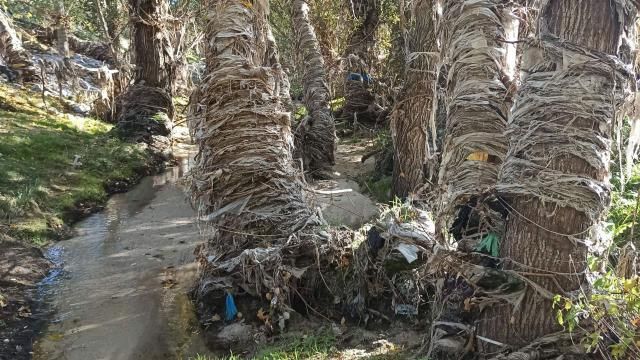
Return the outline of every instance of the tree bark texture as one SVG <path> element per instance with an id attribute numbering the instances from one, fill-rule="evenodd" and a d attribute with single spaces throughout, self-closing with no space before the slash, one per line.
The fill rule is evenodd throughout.
<path id="1" fill-rule="evenodd" d="M 67 35 L 67 31 L 69 24 L 70 19 L 66 13 L 65 7 L 64 0 L 58 0 L 57 4 L 56 25 L 56 44 L 58 49 L 58 53 L 65 58 L 70 56 L 69 44 L 69 40 Z"/>
<path id="2" fill-rule="evenodd" d="M 334 154 L 336 146 L 335 123 L 329 105 L 330 96 L 327 84 L 324 63 L 315 32 L 310 20 L 309 7 L 304 0 L 293 0 L 293 23 L 297 46 L 301 55 L 299 67 L 303 75 L 302 79 L 304 94 L 304 101 L 308 114 L 296 131 L 296 151 L 302 155 L 305 171 L 314 176 L 328 171 L 335 163 Z"/>
<path id="3" fill-rule="evenodd" d="M 529 43 L 523 54 L 523 83 L 517 94 L 513 115 L 508 127 L 509 151 L 500 173 L 496 191 L 510 204 L 505 236 L 501 243 L 500 253 L 505 269 L 520 273 L 527 287 L 519 300 L 492 306 L 483 311 L 477 334 L 516 348 L 561 329 L 555 319 L 551 297 L 555 294 L 572 297 L 571 293 L 585 285 L 586 262 L 590 243 L 598 240 L 594 230 L 609 202 L 610 188 L 608 181 L 612 124 L 624 99 L 625 89 L 635 79 L 618 57 L 619 45 L 627 27 L 634 26 L 635 8 L 627 3 L 596 0 L 580 1 L 549 0 L 542 9 L 537 39 Z M 480 349 L 496 348 L 485 342 L 479 342 Z"/>
<path id="4" fill-rule="evenodd" d="M 504 133 L 510 112 L 508 89 L 515 67 L 515 47 L 507 41 L 517 40 L 518 20 L 513 14 L 513 4 L 498 0 L 446 0 L 444 4 L 441 26 L 443 46 L 442 57 L 448 71 L 446 97 L 447 117 L 438 182 L 442 194 L 439 209 L 438 223 L 441 228 L 452 225 L 457 208 L 468 203 L 474 198 L 490 192 L 496 184 L 499 167 L 507 153 L 507 139 Z"/>
<path id="5" fill-rule="evenodd" d="M 350 36 L 345 53 L 345 103 L 341 117 L 362 122 L 373 122 L 377 120 L 378 111 L 375 101 L 375 97 L 371 92 L 370 85 L 367 79 L 354 80 L 349 77 L 353 73 L 358 74 L 370 72 L 371 57 L 376 40 L 375 36 L 380 20 L 380 3 L 376 0 L 348 0 L 347 4 L 352 13 L 354 19 L 357 24 Z"/>
<path id="6" fill-rule="evenodd" d="M 28 82 L 37 80 L 36 70 L 30 55 L 23 47 L 22 43 L 18 37 L 10 19 L 4 12 L 0 10 L 0 57 L 7 65 L 11 70 L 15 71 L 20 75 L 21 79 Z"/>
<path id="7" fill-rule="evenodd" d="M 134 77 L 134 84 L 127 89 L 117 100 L 116 107 L 119 133 L 122 137 L 150 144 L 155 152 L 165 157 L 169 156 L 169 145 L 167 137 L 171 136 L 174 111 L 173 98 L 173 50 L 167 36 L 164 23 L 168 18 L 168 0 L 129 0 L 129 4 L 133 23 L 133 50 L 135 55 L 136 69 Z"/>
<path id="8" fill-rule="evenodd" d="M 267 20 L 265 2 L 258 0 L 241 2 L 233 0 L 217 0 L 212 3 L 206 34 L 207 41 L 206 80 L 193 96 L 189 119 L 194 138 L 199 147 L 195 162 L 191 187 L 192 198 L 197 207 L 209 240 L 201 250 L 199 258 L 203 266 L 203 276 L 196 293 L 200 304 L 230 284 L 242 286 L 250 295 L 259 296 L 278 287 L 282 292 L 271 304 L 287 302 L 285 268 L 300 242 L 297 237 L 320 222 L 307 204 L 302 175 L 295 167 L 293 157 L 293 137 L 290 125 L 290 114 L 287 104 L 288 81 L 277 60 L 277 54 Z M 210 311 L 211 307 L 206 306 L 200 310 Z"/>
<path id="9" fill-rule="evenodd" d="M 171 44 L 167 36 L 164 22 L 168 20 L 168 0 L 128 0 L 131 8 L 131 16 L 133 23 L 133 32 L 132 37 L 133 41 L 134 57 L 136 68 L 134 79 L 136 84 L 160 88 L 172 94 L 173 85 L 172 80 L 173 52 Z"/>
<path id="10" fill-rule="evenodd" d="M 401 98 L 392 114 L 391 128 L 394 150 L 392 193 L 400 198 L 404 198 L 419 188 L 425 182 L 425 165 L 436 159 L 436 140 L 435 111 L 437 104 L 436 86 L 438 77 L 439 57 L 436 34 L 437 17 L 435 0 L 417 0 L 414 4 L 411 32 L 408 37 L 405 71 L 405 85 Z"/>

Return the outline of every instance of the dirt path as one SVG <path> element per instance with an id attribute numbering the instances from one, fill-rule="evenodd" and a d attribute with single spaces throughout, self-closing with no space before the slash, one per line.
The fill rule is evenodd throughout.
<path id="1" fill-rule="evenodd" d="M 198 328 L 187 292 L 193 281 L 195 273 L 193 250 L 200 238 L 194 222 L 196 216 L 187 201 L 185 192 L 177 182 L 185 167 L 172 169 L 163 175 L 146 178 L 129 193 L 113 196 L 103 212 L 93 215 L 77 225 L 78 235 L 49 249 L 49 257 L 63 266 L 63 272 L 44 282 L 41 289 L 54 308 L 54 319 L 35 345 L 35 359 L 49 360 L 134 359 L 178 359 L 206 351 L 196 332 Z"/>
<path id="2" fill-rule="evenodd" d="M 336 164 L 334 168 L 334 179 L 325 181 L 319 181 L 313 184 L 314 191 L 311 201 L 322 209 L 323 215 L 329 224 L 335 226 L 346 225 L 355 230 L 379 214 L 378 209 L 374 201 L 369 197 L 363 194 L 357 182 L 358 178 L 373 170 L 374 165 L 373 158 L 363 164 L 361 160 L 366 151 L 367 147 L 371 145 L 369 141 L 363 140 L 362 142 L 350 143 L 341 140 L 336 153 Z"/>

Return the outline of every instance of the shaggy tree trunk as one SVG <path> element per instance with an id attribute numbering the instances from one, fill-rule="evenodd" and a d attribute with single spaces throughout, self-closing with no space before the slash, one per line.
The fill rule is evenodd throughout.
<path id="1" fill-rule="evenodd" d="M 467 214 L 457 210 L 470 204 L 477 210 L 485 206 L 482 198 L 491 192 L 497 181 L 498 168 L 507 153 L 507 139 L 504 133 L 510 112 L 510 101 L 508 91 L 515 69 L 515 47 L 507 42 L 517 40 L 518 24 L 511 4 L 500 0 L 446 0 L 444 6 L 442 23 L 443 41 L 443 54 L 448 72 L 446 103 L 447 109 L 446 132 L 443 144 L 441 164 L 438 181 L 443 192 L 437 225 L 443 230 L 452 226 L 451 232 L 457 240 L 463 239 L 462 247 L 470 246 L 486 233 L 488 227 L 497 225 L 491 223 L 492 219 L 485 217 L 491 211 L 477 211 Z"/>
<path id="2" fill-rule="evenodd" d="M 344 58 L 346 63 L 345 86 L 345 104 L 342 111 L 342 117 L 351 120 L 363 122 L 373 122 L 377 120 L 379 110 L 375 100 L 375 96 L 371 93 L 369 79 L 370 63 L 374 45 L 376 32 L 379 24 L 380 4 L 378 0 L 347 0 L 348 7 L 352 13 L 357 26 L 350 35 Z M 352 74 L 360 75 L 361 79 L 351 79 Z"/>
<path id="3" fill-rule="evenodd" d="M 216 302 L 216 298 L 230 287 L 241 286 L 248 294 L 259 297 L 272 292 L 272 309 L 289 302 L 288 284 L 294 281 L 288 268 L 295 265 L 297 252 L 312 235 L 304 236 L 304 232 L 313 233 L 314 224 L 321 223 L 306 202 L 302 177 L 293 160 L 293 137 L 290 126 L 290 114 L 286 101 L 288 94 L 288 80 L 277 60 L 277 54 L 266 17 L 265 1 L 218 0 L 213 2 L 206 34 L 208 47 L 206 51 L 207 67 L 205 81 L 193 95 L 189 122 L 198 148 L 191 187 L 192 197 L 198 208 L 201 221 L 207 224 L 209 240 L 201 250 L 199 258 L 203 266 L 203 275 L 196 293 L 199 310 L 210 313 L 219 312 L 225 301 Z M 313 241 L 306 250 L 315 249 Z"/>
<path id="4" fill-rule="evenodd" d="M 478 330 L 478 335 L 512 347 L 519 347 L 560 329 L 555 317 L 551 297 L 555 294 L 571 297 L 577 295 L 575 291 L 586 284 L 588 244 L 596 238 L 596 228 L 609 201 L 610 191 L 608 176 L 612 124 L 622 103 L 623 89 L 632 79 L 618 57 L 619 45 L 626 29 L 634 26 L 635 8 L 623 1 L 618 2 L 597 0 L 579 1 L 549 0 L 542 10 L 538 38 L 531 42 L 523 55 L 523 84 L 518 91 L 512 119 L 507 132 L 510 138 L 509 151 L 500 174 L 497 190 L 510 204 L 510 213 L 500 251 L 504 268 L 520 275 L 525 287 L 520 295 L 509 303 L 491 305 L 484 312 Z M 494 347 L 481 340 L 480 348 Z"/>
<path id="5" fill-rule="evenodd" d="M 165 0 L 129 0 L 133 25 L 133 49 L 136 66 L 134 77 L 134 84 L 120 97 L 116 106 L 117 111 L 118 129 L 121 136 L 155 145 L 156 151 L 167 155 L 168 145 L 166 138 L 159 138 L 154 136 L 170 137 L 174 110 L 172 95 L 173 91 L 173 74 L 172 70 L 173 58 L 173 50 L 167 36 L 163 22 L 168 21 L 167 17 L 169 3 Z"/>
<path id="6" fill-rule="evenodd" d="M 134 78 L 135 84 L 159 88 L 171 93 L 173 87 L 172 80 L 172 57 L 173 53 L 170 42 L 166 33 L 164 21 L 168 21 L 168 0 L 128 0 L 132 11 L 133 31 L 132 35 L 134 56 L 136 67 Z"/>
<path id="7" fill-rule="evenodd" d="M 414 4 L 412 29 L 407 40 L 407 48 L 405 72 L 406 83 L 400 101 L 396 106 L 392 117 L 391 128 L 394 150 L 392 194 L 403 199 L 419 188 L 425 182 L 425 165 L 434 163 L 436 147 L 435 110 L 437 103 L 436 85 L 437 85 L 439 57 L 436 38 L 436 5 L 434 0 L 417 0 Z M 428 173 L 432 173 L 436 166 L 432 166 Z"/>
<path id="8" fill-rule="evenodd" d="M 69 46 L 69 42 L 67 34 L 67 31 L 69 19 L 66 13 L 65 7 L 64 0 L 58 0 L 57 4 L 56 25 L 56 44 L 58 49 L 58 53 L 63 57 L 66 58 L 70 56 Z"/>
<path id="9" fill-rule="evenodd" d="M 301 54 L 299 68 L 303 75 L 304 103 L 309 114 L 302 122 L 296 131 L 296 151 L 301 153 L 303 159 L 305 172 L 309 172 L 312 177 L 322 177 L 335 164 L 334 155 L 336 145 L 335 124 L 329 105 L 330 96 L 327 85 L 323 58 L 318 43 L 314 29 L 310 21 L 308 4 L 302 0 L 294 0 L 293 22 L 297 45 Z"/>
<path id="10" fill-rule="evenodd" d="M 28 82 L 37 80 L 36 70 L 30 55 L 23 47 L 22 43 L 18 37 L 11 21 L 7 15 L 0 9 L 0 57 L 12 71 L 17 72 L 22 80 Z"/>

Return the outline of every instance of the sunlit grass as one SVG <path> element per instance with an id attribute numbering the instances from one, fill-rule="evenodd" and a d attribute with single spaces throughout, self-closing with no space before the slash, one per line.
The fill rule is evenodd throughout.
<path id="1" fill-rule="evenodd" d="M 105 182 L 116 179 L 120 180 L 132 178 L 146 164 L 146 156 L 143 150 L 134 144 L 125 143 L 108 134 L 112 126 L 95 119 L 80 117 L 65 113 L 64 105 L 55 98 L 47 98 L 47 112 L 38 93 L 0 86 L 0 223 L 8 227 L 11 235 L 40 244 L 44 244 L 49 237 L 52 223 L 60 223 L 60 219 L 69 220 L 69 210 L 79 204 L 100 204 L 106 200 Z"/>

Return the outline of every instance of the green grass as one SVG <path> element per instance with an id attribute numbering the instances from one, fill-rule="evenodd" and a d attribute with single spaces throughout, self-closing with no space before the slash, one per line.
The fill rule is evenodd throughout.
<path id="1" fill-rule="evenodd" d="M 53 229 L 65 221 L 71 220 L 70 211 L 79 204 L 102 204 L 108 196 L 104 186 L 107 181 L 130 179 L 146 165 L 147 158 L 144 151 L 136 145 L 124 143 L 108 134 L 112 126 L 94 119 L 85 118 L 63 113 L 64 105 L 51 98 L 47 99 L 48 108 L 58 110 L 53 114 L 46 112 L 38 94 L 0 85 L 0 225 L 8 227 L 10 235 L 42 245 L 51 237 Z M 81 165 L 73 166 L 77 154 Z"/>
<path id="2" fill-rule="evenodd" d="M 276 344 L 264 347 L 251 360 L 300 360 L 307 359 L 322 360 L 329 359 L 331 354 L 335 351 L 336 338 L 330 332 L 323 332 L 317 335 L 313 335 L 284 340 Z M 189 360 L 237 360 L 244 359 L 244 357 L 233 355 L 221 358 L 211 357 L 203 355 L 198 355 Z"/>

